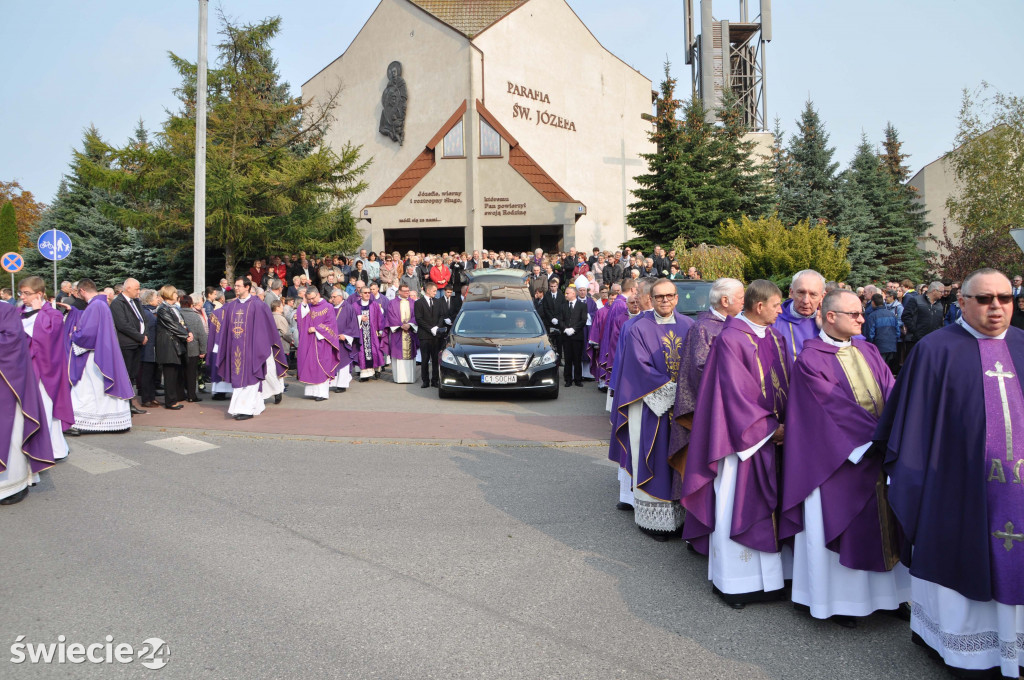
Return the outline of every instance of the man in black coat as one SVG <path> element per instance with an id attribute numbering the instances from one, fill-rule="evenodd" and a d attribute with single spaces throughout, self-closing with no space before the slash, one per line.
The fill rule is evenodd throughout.
<path id="1" fill-rule="evenodd" d="M 559 282 L 557 278 L 549 278 L 548 287 L 548 292 L 544 294 L 541 304 L 541 318 L 546 328 L 553 347 L 561 360 L 561 344 L 562 334 L 561 323 L 562 309 L 565 298 L 559 291 Z"/>
<path id="2" fill-rule="evenodd" d="M 414 305 L 414 312 L 420 347 L 422 388 L 439 387 L 439 370 L 438 361 L 440 349 L 440 340 L 443 336 L 444 317 L 441 316 L 443 310 L 439 301 L 433 299 L 436 294 L 437 286 L 433 281 L 427 281 L 424 288 L 424 296 L 417 299 Z"/>
<path id="3" fill-rule="evenodd" d="M 454 295 L 454 287 L 450 284 L 445 287 L 443 296 L 437 300 L 441 310 L 441 319 L 444 325 L 444 330 L 445 334 L 449 333 L 462 306 L 462 301 L 460 296 Z"/>
<path id="4" fill-rule="evenodd" d="M 583 332 L 585 328 L 587 319 L 587 306 L 583 301 L 578 300 L 575 287 L 570 285 L 566 290 L 562 307 L 561 317 L 562 327 L 562 351 L 564 358 L 563 374 L 566 388 L 574 385 L 579 386 L 583 385 L 582 370 L 582 360 L 584 341 Z"/>
<path id="5" fill-rule="evenodd" d="M 136 389 L 136 395 L 139 395 L 138 380 L 141 362 L 142 347 L 148 342 L 142 309 L 138 299 L 141 284 L 134 278 L 127 278 L 124 283 L 121 294 L 115 297 L 110 307 L 119 345 L 129 377 Z M 131 413 L 137 415 L 146 413 L 130 401 Z"/>

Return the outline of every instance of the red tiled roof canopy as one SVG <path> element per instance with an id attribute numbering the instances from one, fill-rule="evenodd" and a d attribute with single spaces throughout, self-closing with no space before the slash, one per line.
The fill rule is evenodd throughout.
<path id="1" fill-rule="evenodd" d="M 435 165 L 435 155 L 433 149 L 428 148 L 423 151 L 387 190 L 373 203 L 367 207 L 374 207 L 393 206 L 398 204 L 405 196 Z"/>
<path id="2" fill-rule="evenodd" d="M 514 169 L 546 199 L 550 202 L 559 202 L 568 203 L 575 202 L 520 146 L 510 147 L 509 160 L 509 165 Z"/>
<path id="3" fill-rule="evenodd" d="M 414 4 L 467 37 L 472 38 L 509 13 L 529 0 L 409 0 Z"/>

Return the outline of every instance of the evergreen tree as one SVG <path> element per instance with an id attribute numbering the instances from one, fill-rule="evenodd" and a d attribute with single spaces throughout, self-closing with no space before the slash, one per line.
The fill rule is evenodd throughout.
<path id="1" fill-rule="evenodd" d="M 917 281 L 923 279 L 928 271 L 924 253 L 918 246 L 918 241 L 927 231 L 930 225 L 926 217 L 927 212 L 919 200 L 918 189 L 908 184 L 910 169 L 904 162 L 908 155 L 902 153 L 902 143 L 894 126 L 889 122 L 885 129 L 884 152 L 879 156 L 883 169 L 889 180 L 889 200 L 893 205 L 893 211 L 902 217 L 893 227 L 894 237 L 891 251 L 881 255 L 890 279 L 900 280 L 907 278 Z"/>
<path id="2" fill-rule="evenodd" d="M 848 280 L 851 285 L 859 286 L 882 280 L 887 273 L 879 258 L 880 247 L 877 242 L 879 227 L 869 196 L 870 186 L 863 173 L 871 171 L 863 165 L 866 142 L 862 142 L 851 168 L 840 175 L 836 197 L 836 220 L 831 231 L 835 236 L 849 240 L 848 259 L 851 268 Z M 869 147 L 865 153 L 874 159 Z"/>
<path id="3" fill-rule="evenodd" d="M 755 153 L 757 144 L 753 139 L 745 138 L 751 130 L 744 121 L 739 99 L 732 90 L 725 90 L 717 116 L 721 123 L 715 130 L 715 136 L 718 143 L 716 153 L 719 163 L 717 183 L 727 189 L 719 208 L 730 217 L 747 216 L 753 218 L 765 217 L 771 209 L 771 179 L 774 172 L 775 157 L 774 150 L 767 163 Z"/>
<path id="4" fill-rule="evenodd" d="M 793 224 L 805 219 L 815 223 L 821 221 L 828 223 L 834 222 L 835 210 L 836 171 L 840 165 L 832 160 L 835 149 L 828 146 L 829 136 L 812 103 L 809 99 L 798 123 L 798 133 L 792 136 L 786 151 L 783 171 L 776 175 L 776 198 L 779 217 L 787 224 Z"/>
<path id="5" fill-rule="evenodd" d="M 627 223 L 638 236 L 622 245 L 649 252 L 654 244 L 670 242 L 679 227 L 674 217 L 677 212 L 674 187 L 678 185 L 678 176 L 683 169 L 679 164 L 681 141 L 681 126 L 677 116 L 683 102 L 675 98 L 676 79 L 670 75 L 670 62 L 665 61 L 665 77 L 660 86 L 661 93 L 656 102 L 656 112 L 653 131 L 648 134 L 656 152 L 640 155 L 648 163 L 648 173 L 634 177 L 639 187 L 631 191 L 637 200 L 628 206 L 631 211 L 627 218 Z"/>
<path id="6" fill-rule="evenodd" d="M 16 213 L 13 203 L 7 201 L 0 210 L 0 254 L 18 251 L 18 234 L 16 220 Z"/>
<path id="7" fill-rule="evenodd" d="M 288 93 L 290 87 L 279 78 L 270 43 L 281 27 L 278 17 L 239 27 L 223 17 L 217 67 L 209 70 L 206 218 L 207 242 L 223 252 L 225 272 L 230 279 L 239 258 L 280 250 L 345 251 L 363 240 L 356 228 L 350 201 L 366 187 L 359 179 L 368 164 L 358 164 L 358 149 L 347 145 L 335 151 L 322 143 L 335 98 L 331 97 L 316 109 Z M 133 201 L 119 212 L 118 219 L 151 235 L 191 238 L 193 226 L 196 107 L 196 65 L 172 54 L 172 61 L 183 82 L 175 92 L 183 106 L 166 119 L 155 144 L 117 150 L 114 168 L 95 167 L 97 183 L 124 191 Z"/>
<path id="8" fill-rule="evenodd" d="M 175 275 L 174 259 L 155 246 L 146 246 L 138 230 L 120 225 L 106 214 L 108 205 L 124 205 L 124 199 L 110 192 L 92 185 L 83 175 L 84 166 L 110 167 L 112 154 L 94 126 L 85 131 L 81 150 L 76 152 L 68 174 L 63 178 L 53 204 L 46 209 L 32 232 L 30 242 L 34 245 L 41 232 L 56 229 L 63 231 L 72 239 L 72 253 L 58 264 L 59 277 L 74 280 L 89 277 L 102 286 L 118 284 L 130 276 L 138 278 L 144 287 L 153 287 L 167 283 L 184 284 L 184 278 Z M 25 249 L 26 272 L 41 275 L 47 280 L 51 279 L 52 263 L 44 259 L 34 246 Z"/>
<path id="9" fill-rule="evenodd" d="M 744 215 L 762 216 L 769 205 L 768 169 L 753 156 L 755 142 L 743 139 L 747 132 L 735 96 L 727 97 L 720 112 L 722 125 L 707 123 L 703 102 L 695 97 L 684 103 L 675 98 L 675 81 L 670 74 L 670 65 L 666 62 L 665 75 L 657 105 L 656 128 L 650 137 L 657 147 L 656 152 L 642 156 L 648 161 L 648 173 L 635 178 L 639 187 L 632 192 L 638 200 L 630 205 L 631 212 L 626 221 L 639 236 L 622 245 L 647 251 L 655 244 L 668 248 L 680 237 L 688 244 L 715 243 L 719 225 L 726 220 Z"/>

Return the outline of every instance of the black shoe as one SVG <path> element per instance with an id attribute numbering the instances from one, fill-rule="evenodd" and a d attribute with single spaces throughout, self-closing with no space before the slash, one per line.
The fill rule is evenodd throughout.
<path id="1" fill-rule="evenodd" d="M 337 388 L 337 393 L 345 393 L 347 389 L 347 388 Z"/>
<path id="2" fill-rule="evenodd" d="M 174 404 L 172 405 L 167 405 L 163 408 L 170 410 L 180 410 L 184 408 L 182 404 Z"/>
<path id="3" fill-rule="evenodd" d="M 361 377 L 360 379 L 359 377 L 359 382 L 363 383 L 368 381 L 369 379 L 370 378 Z"/>
<path id="4" fill-rule="evenodd" d="M 149 413 L 144 410 L 140 409 L 133 404 L 130 404 L 130 413 L 133 415 L 141 415 Z"/>
<path id="5" fill-rule="evenodd" d="M 223 401 L 228 399 L 228 395 L 222 392 L 220 393 L 216 393 L 212 395 L 212 400 L 217 401 Z"/>
<path id="6" fill-rule="evenodd" d="M 196 398 L 191 398 L 187 399 L 187 402 L 192 403 L 196 403 L 201 402 L 204 400 L 203 399 L 199 397 L 194 397 Z"/>
<path id="7" fill-rule="evenodd" d="M 894 610 L 886 610 L 884 613 L 904 621 L 909 622 L 911 619 L 911 611 L 909 603 L 904 602 L 900 604 L 898 608 Z"/>
<path id="8" fill-rule="evenodd" d="M 239 421 L 244 420 L 252 419 L 254 416 L 250 414 L 237 414 L 233 416 L 234 419 Z"/>
<path id="9" fill-rule="evenodd" d="M 430 384 L 430 386 L 435 388 L 439 387 L 439 383 L 436 381 L 432 381 Z"/>
<path id="10" fill-rule="evenodd" d="M 422 385 L 421 383 L 421 388 L 429 388 L 431 384 L 427 383 L 423 383 Z"/>
<path id="11" fill-rule="evenodd" d="M 616 504 L 616 509 L 623 511 L 634 511 L 634 506 L 621 501 Z"/>
<path id="12" fill-rule="evenodd" d="M 66 436 L 71 436 L 76 437 L 81 436 L 82 432 L 75 427 L 73 426 L 65 430 L 63 434 Z"/>
<path id="13" fill-rule="evenodd" d="M 280 393 L 274 396 L 274 404 L 280 404 L 284 396 Z"/>
<path id="14" fill-rule="evenodd" d="M 29 489 L 27 487 L 12 495 L 2 499 L 0 499 L 0 505 L 13 505 L 23 500 L 28 495 Z"/>
<path id="15" fill-rule="evenodd" d="M 374 380 L 379 380 L 381 376 L 381 371 L 377 371 L 374 375 Z"/>
<path id="16" fill-rule="evenodd" d="M 599 389 L 599 392 L 605 393 L 608 391 L 608 387 L 606 386 L 601 386 L 597 389 Z"/>
<path id="17" fill-rule="evenodd" d="M 328 400 L 327 399 L 327 397 L 316 397 L 313 399 L 317 402 L 320 402 Z"/>
<path id="18" fill-rule="evenodd" d="M 576 382 L 575 381 L 574 386 L 582 387 L 583 386 L 583 382 L 581 381 L 580 382 Z"/>
<path id="19" fill-rule="evenodd" d="M 572 387 L 572 383 L 570 382 L 565 382 L 563 386 L 567 388 Z"/>
<path id="20" fill-rule="evenodd" d="M 827 619 L 831 622 L 848 629 L 853 629 L 857 627 L 857 622 L 855 617 L 844 615 L 834 615 Z"/>

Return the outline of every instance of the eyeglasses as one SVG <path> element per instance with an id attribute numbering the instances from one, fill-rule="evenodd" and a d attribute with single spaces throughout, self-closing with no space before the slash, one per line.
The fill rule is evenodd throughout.
<path id="1" fill-rule="evenodd" d="M 668 294 L 654 295 L 652 296 L 655 301 L 663 302 L 664 301 L 669 301 L 677 298 L 679 296 L 675 293 Z"/>
<path id="2" fill-rule="evenodd" d="M 986 294 L 980 294 L 978 295 L 961 295 L 965 298 L 974 298 L 981 306 L 987 306 L 991 304 L 994 299 L 998 299 L 1000 304 L 1005 305 L 1012 303 L 1014 298 L 1012 294 L 1000 294 L 996 295 Z"/>
<path id="3" fill-rule="evenodd" d="M 844 314 L 848 315 L 852 318 L 856 319 L 857 318 L 863 318 L 865 314 L 861 311 L 853 312 L 842 311 L 838 310 L 830 310 L 835 313 L 840 314 Z"/>

